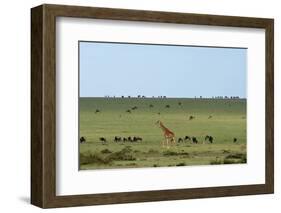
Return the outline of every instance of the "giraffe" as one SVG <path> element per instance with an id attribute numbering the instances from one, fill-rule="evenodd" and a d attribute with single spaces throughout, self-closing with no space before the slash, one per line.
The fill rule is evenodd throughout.
<path id="1" fill-rule="evenodd" d="M 158 120 L 156 123 L 161 128 L 163 132 L 164 138 L 165 140 L 163 141 L 162 142 L 162 146 L 166 145 L 165 144 L 165 142 L 166 140 L 166 144 L 169 149 L 169 144 L 171 141 L 174 145 L 176 143 L 175 138 L 175 134 L 166 127 L 164 126 L 162 122 Z"/>

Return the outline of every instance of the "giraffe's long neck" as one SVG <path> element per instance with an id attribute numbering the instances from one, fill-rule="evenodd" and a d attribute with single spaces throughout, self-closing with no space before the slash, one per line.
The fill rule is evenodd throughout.
<path id="1" fill-rule="evenodd" d="M 163 124 L 161 121 L 159 124 L 161 129 L 165 132 L 166 130 L 167 132 L 167 129 Z"/>

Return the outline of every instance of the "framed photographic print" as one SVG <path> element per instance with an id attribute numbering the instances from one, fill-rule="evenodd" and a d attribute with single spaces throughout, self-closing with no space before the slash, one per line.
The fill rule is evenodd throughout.
<path id="1" fill-rule="evenodd" d="M 31 203 L 42 208 L 184 199 L 274 193 L 274 57 L 274 19 L 192 14 L 58 5 L 42 5 L 31 9 L 31 100 L 32 123 L 31 160 Z"/>

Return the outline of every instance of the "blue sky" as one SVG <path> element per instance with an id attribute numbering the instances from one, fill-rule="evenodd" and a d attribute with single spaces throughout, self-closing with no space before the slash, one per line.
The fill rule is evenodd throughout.
<path id="1" fill-rule="evenodd" d="M 80 97 L 103 97 L 107 95 L 112 96 L 135 96 L 139 95 L 152 96 L 183 97 L 188 97 L 201 96 L 205 97 L 220 96 L 235 96 L 246 97 L 247 56 L 247 49 L 239 48 L 194 47 L 190 46 L 158 45 L 135 44 L 119 43 L 85 42 L 79 42 L 80 60 Z"/>

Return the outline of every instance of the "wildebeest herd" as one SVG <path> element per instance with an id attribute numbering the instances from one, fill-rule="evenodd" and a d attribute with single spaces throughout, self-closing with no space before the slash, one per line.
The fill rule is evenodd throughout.
<path id="1" fill-rule="evenodd" d="M 120 142 L 141 142 L 143 141 L 142 137 L 132 136 L 127 137 L 123 137 L 115 136 L 112 141 L 117 143 Z M 105 137 L 101 137 L 100 136 L 99 141 L 104 144 L 109 142 L 109 139 L 108 141 Z M 80 136 L 80 143 L 86 143 L 86 139 L 83 135 L 81 138 Z"/>
<path id="2" fill-rule="evenodd" d="M 112 141 L 116 143 L 122 142 L 120 143 L 129 142 L 142 142 L 143 140 L 143 138 L 142 137 L 134 136 L 125 137 L 115 136 Z M 193 144 L 197 144 L 199 143 L 197 137 L 193 136 L 186 136 L 184 137 L 180 137 L 177 139 L 177 143 L 186 143 L 188 142 Z M 209 143 L 211 144 L 214 143 L 214 137 L 210 135 L 206 135 L 202 143 L 202 144 Z M 109 142 L 105 137 L 100 137 L 99 140 L 102 144 L 105 144 Z M 86 139 L 83 135 L 81 138 L 80 136 L 80 143 L 86 143 Z M 233 139 L 233 143 L 237 143 L 238 141 L 238 140 L 235 136 Z"/>

